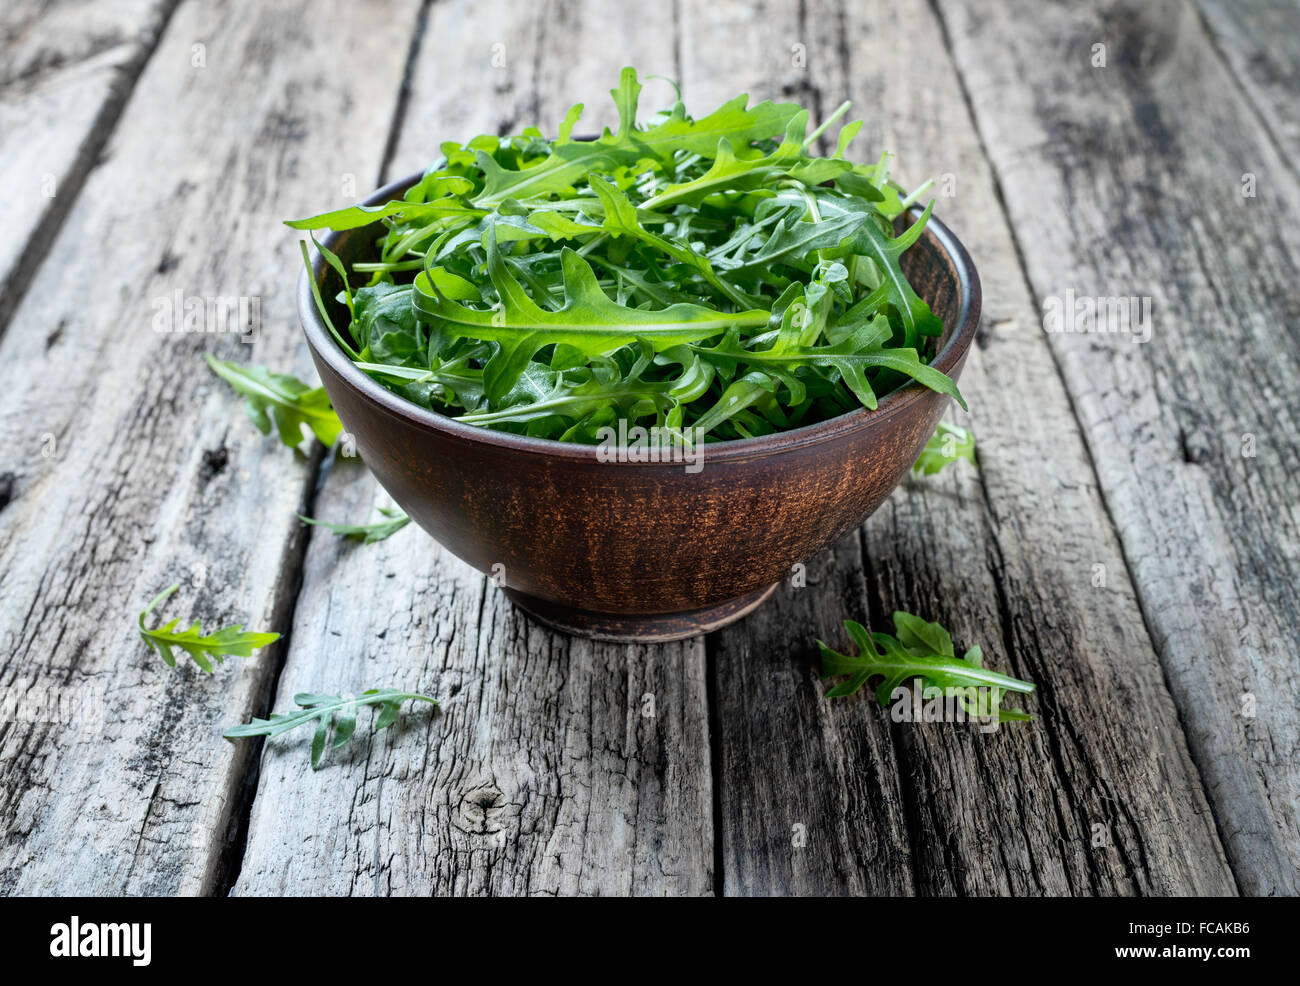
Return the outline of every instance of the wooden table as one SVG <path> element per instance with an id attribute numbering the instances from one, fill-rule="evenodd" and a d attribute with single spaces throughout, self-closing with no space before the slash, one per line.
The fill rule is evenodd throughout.
<path id="1" fill-rule="evenodd" d="M 534 3 L 127 0 L 119 3 L 8 1 L 0 14 L 0 422 L 0 732 L 0 891 L 11 894 L 1296 894 L 1300 856 L 1300 688 L 1295 671 L 1300 610 L 1300 116 L 1300 13 L 1292 3 L 823 2 Z M 279 221 L 347 202 L 434 159 L 443 139 L 556 125 L 570 101 L 586 101 L 588 125 L 617 120 L 606 92 L 623 64 L 678 78 L 697 113 L 738 92 L 800 100 L 822 117 L 847 96 L 866 122 L 856 156 L 892 149 L 903 182 L 939 178 L 937 212 L 968 244 L 984 283 L 984 323 L 962 380 L 980 463 L 905 482 L 862 529 L 810 563 L 806 587 L 785 586 L 753 617 L 703 638 L 658 647 L 593 644 L 549 632 L 514 609 L 495 586 L 414 529 L 365 547 L 301 526 L 294 513 L 355 521 L 386 500 L 361 463 L 319 450 L 297 455 L 251 429 L 236 398 L 202 366 L 201 352 L 313 377 L 295 314 L 298 238 Z M 844 644 L 844 617 L 885 628 L 895 608 L 942 621 L 962 647 L 979 642 L 993 667 L 1038 682 L 1033 722 L 987 734 L 959 725 L 897 723 L 867 695 L 828 701 L 816 676 L 815 638 Z M 294 692 L 420 689 L 445 701 L 308 765 L 306 732 L 263 744 L 223 740 L 223 728 L 289 705 Z M 187 662 L 171 670 L 141 644 L 134 621 L 146 600 L 176 581 L 167 614 L 283 631 L 279 644 L 206 675 Z M 262 331 L 250 345 L 232 333 L 155 332 L 154 320 L 176 296 L 257 298 Z M 1150 334 L 1044 332 L 1044 312 L 1065 297 L 1151 298 Z M 90 713 L 34 716 L 20 711 L 54 696 Z M 647 106 L 669 101 L 667 84 L 648 83 Z"/>

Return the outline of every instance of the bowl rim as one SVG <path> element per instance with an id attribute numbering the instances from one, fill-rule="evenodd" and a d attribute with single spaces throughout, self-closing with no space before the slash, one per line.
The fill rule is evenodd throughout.
<path id="1" fill-rule="evenodd" d="M 303 268 L 298 279 L 297 303 L 299 320 L 311 350 L 347 384 L 384 413 L 415 426 L 475 445 L 558 459 L 646 469 L 661 468 L 681 470 L 680 461 L 640 462 L 598 458 L 599 446 L 518 435 L 465 423 L 410 402 L 388 390 L 359 368 L 336 343 L 317 311 L 307 269 Z M 823 421 L 768 435 L 706 444 L 704 459 L 709 462 L 763 457 L 791 449 L 825 442 L 859 431 L 904 411 L 935 392 L 914 381 L 881 397 L 875 410 L 860 407 Z M 981 312 L 982 290 L 978 274 L 965 247 L 948 226 L 932 215 L 922 236 L 933 238 L 956 272 L 959 296 L 956 324 L 945 343 L 929 365 L 951 376 L 953 369 L 960 365 L 975 337 Z M 421 171 L 379 187 L 361 203 L 374 206 L 397 198 L 424 175 Z M 318 283 L 327 266 L 321 253 L 311 247 L 310 274 Z M 321 242 L 331 250 L 343 236 L 360 230 L 330 231 Z M 918 217 L 923 210 L 918 203 L 908 211 Z"/>

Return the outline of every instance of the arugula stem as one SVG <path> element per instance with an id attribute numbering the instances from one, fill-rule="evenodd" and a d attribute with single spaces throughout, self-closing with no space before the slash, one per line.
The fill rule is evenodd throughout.
<path id="1" fill-rule="evenodd" d="M 342 349 L 354 360 L 359 359 L 359 353 L 340 335 L 328 313 L 321 295 L 319 287 L 311 265 L 308 249 L 305 241 L 300 241 L 301 253 L 306 267 L 311 290 L 318 311 L 331 334 Z"/>
<path id="2" fill-rule="evenodd" d="M 806 148 L 812 145 L 833 123 L 847 112 L 851 107 L 851 102 L 846 100 L 820 125 L 803 141 L 803 147 Z"/>

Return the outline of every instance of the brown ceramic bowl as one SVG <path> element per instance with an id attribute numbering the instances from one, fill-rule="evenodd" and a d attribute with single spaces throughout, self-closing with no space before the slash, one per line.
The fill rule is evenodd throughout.
<path id="1" fill-rule="evenodd" d="M 597 639 L 670 640 L 702 633 L 738 619 L 756 607 L 800 564 L 860 525 L 901 481 L 936 427 L 949 398 L 914 383 L 881 398 L 877 410 L 859 409 L 824 422 L 769 436 L 707 445 L 701 470 L 690 474 L 681 463 L 599 462 L 596 447 L 523 437 L 468 425 L 401 400 L 354 366 L 319 318 L 304 271 L 297 306 L 316 367 L 336 410 L 365 462 L 394 500 L 447 549 L 482 571 L 494 574 L 514 602 L 545 624 Z M 932 365 L 956 379 L 975 334 L 981 305 L 980 280 L 963 246 L 943 224 L 932 218 L 924 235 L 902 258 L 907 277 L 946 326 Z M 372 257 L 381 226 L 327 236 L 325 243 L 347 263 Z M 317 256 L 312 269 L 327 300 L 341 289 L 337 274 Z M 366 203 L 377 204 L 401 196 L 418 174 L 378 190 Z M 347 322 L 342 307 L 335 324 Z"/>

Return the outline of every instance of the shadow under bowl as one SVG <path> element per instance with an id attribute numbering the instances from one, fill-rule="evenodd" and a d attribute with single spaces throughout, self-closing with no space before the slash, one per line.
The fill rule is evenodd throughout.
<path id="1" fill-rule="evenodd" d="M 297 296 L 300 319 L 324 387 L 361 456 L 388 493 L 420 526 L 459 558 L 496 578 L 513 601 L 542 622 L 575 635 L 621 641 L 664 641 L 689 637 L 733 622 L 757 607 L 792 570 L 858 526 L 886 499 L 917 458 L 945 409 L 948 398 L 914 383 L 881 397 L 876 411 L 861 408 L 829 420 L 773 435 L 706 445 L 700 470 L 689 472 L 682 462 L 644 463 L 600 460 L 597 447 L 524 437 L 461 423 L 394 395 L 354 365 L 319 317 L 305 270 Z M 931 365 L 957 380 L 979 323 L 981 297 L 979 278 L 961 242 L 933 217 L 921 238 L 901 258 L 906 277 L 946 327 Z M 346 264 L 373 258 L 383 225 L 332 233 L 323 242 Z M 342 287 L 337 273 L 317 255 L 311 268 L 337 326 L 347 324 L 346 309 L 330 301 Z M 377 191 L 365 201 L 372 206 L 401 196 L 420 175 L 413 175 Z"/>

